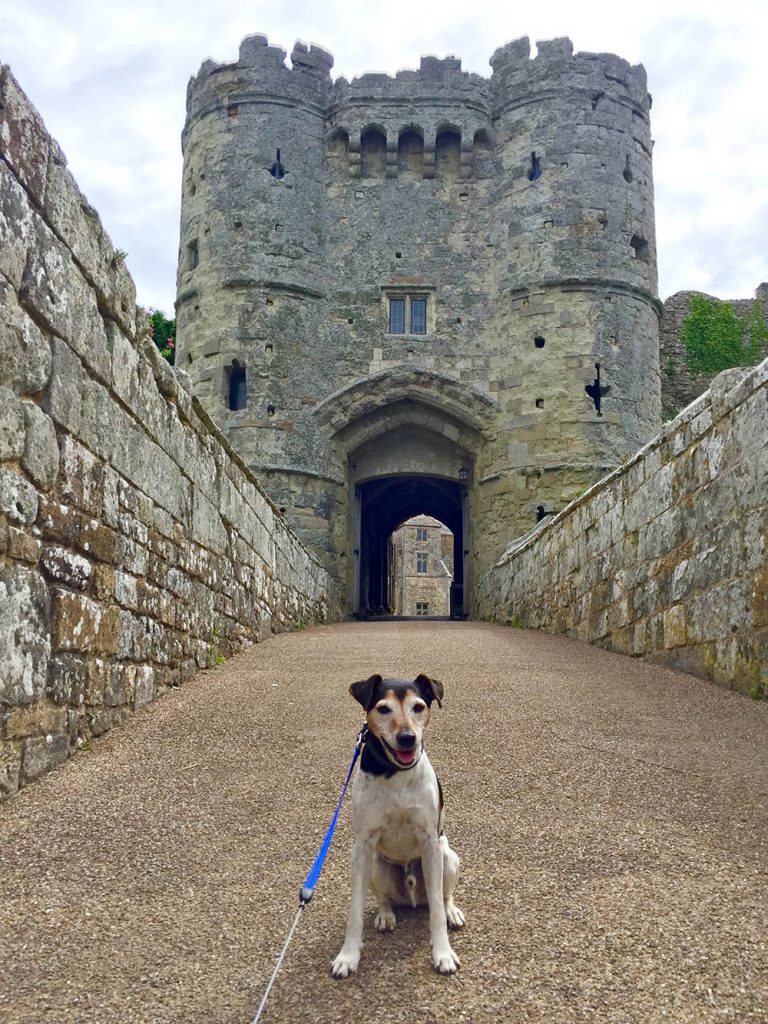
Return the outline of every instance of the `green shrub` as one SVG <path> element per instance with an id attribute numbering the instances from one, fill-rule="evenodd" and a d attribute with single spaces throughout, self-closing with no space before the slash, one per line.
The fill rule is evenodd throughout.
<path id="1" fill-rule="evenodd" d="M 175 358 L 176 319 L 167 319 L 163 312 L 149 307 L 147 310 L 150 336 L 163 357 L 173 366 Z"/>

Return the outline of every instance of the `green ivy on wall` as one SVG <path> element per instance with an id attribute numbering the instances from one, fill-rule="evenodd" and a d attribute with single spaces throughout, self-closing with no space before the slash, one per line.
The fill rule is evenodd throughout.
<path id="1" fill-rule="evenodd" d="M 722 371 L 736 366 L 754 364 L 768 348 L 768 329 L 758 304 L 754 303 L 746 320 L 738 317 L 730 303 L 697 294 L 691 296 L 689 311 L 682 325 L 682 339 L 685 346 L 689 368 L 695 374 L 713 376 Z"/>

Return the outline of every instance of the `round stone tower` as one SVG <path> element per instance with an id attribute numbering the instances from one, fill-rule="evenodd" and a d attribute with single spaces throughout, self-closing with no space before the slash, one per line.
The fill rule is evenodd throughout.
<path id="1" fill-rule="evenodd" d="M 278 505 L 291 504 L 294 517 L 302 517 L 302 494 L 324 462 L 316 453 L 328 446 L 306 413 L 319 399 L 334 372 L 324 348 L 321 308 L 326 290 L 323 201 L 325 194 L 324 132 L 333 58 L 322 49 L 295 44 L 290 70 L 285 64 L 286 52 L 258 35 L 244 39 L 236 64 L 205 63 L 188 87 L 186 123 L 182 139 L 184 162 L 177 307 L 179 364 L 191 374 L 195 391 L 243 459 L 257 469 Z M 305 541 L 321 546 L 326 539 L 315 531 L 316 508 L 328 502 L 323 486 L 312 486 L 302 526 Z M 295 470 L 303 470 L 294 494 L 285 479 L 286 470 L 295 485 Z M 327 533 L 327 516 L 322 517 L 320 534 Z"/>
<path id="2" fill-rule="evenodd" d="M 645 70 L 610 54 L 574 54 L 568 38 L 538 44 L 537 58 L 531 60 L 527 38 L 498 49 L 491 59 L 495 139 L 500 171 L 492 203 L 497 215 L 493 235 L 497 280 L 497 332 L 508 358 L 511 349 L 524 389 L 510 407 L 535 429 L 542 421 L 537 409 L 558 408 L 555 418 L 547 417 L 546 439 L 532 437 L 525 458 L 540 454 L 532 463 L 590 465 L 600 472 L 621 461 L 660 427 L 657 278 L 648 91 Z M 537 383 L 540 392 L 533 409 L 529 400 Z"/>
<path id="3" fill-rule="evenodd" d="M 473 584 L 513 539 L 546 513 L 556 511 L 651 437 L 660 425 L 656 272 L 648 94 L 644 70 L 611 55 L 574 54 L 568 39 L 539 44 L 535 60 L 525 38 L 495 52 L 491 79 L 463 72 L 457 58 L 423 58 L 419 70 L 330 82 L 331 59 L 325 51 L 296 44 L 288 69 L 284 51 L 258 36 L 245 39 L 236 65 L 205 64 L 190 85 L 184 141 L 184 185 L 177 313 L 179 364 L 192 375 L 195 391 L 300 534 L 349 585 L 350 610 L 361 612 L 386 605 L 389 534 L 417 513 L 433 516 L 448 525 L 455 535 L 453 609 L 471 611 Z"/>

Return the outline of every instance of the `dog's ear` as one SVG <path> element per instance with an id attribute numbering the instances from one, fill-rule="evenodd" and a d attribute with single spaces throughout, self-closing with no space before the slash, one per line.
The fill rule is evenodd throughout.
<path id="1" fill-rule="evenodd" d="M 436 699 L 439 707 L 442 707 L 441 701 L 444 692 L 444 688 L 442 683 L 423 674 L 419 674 L 414 681 L 424 701 L 429 705 Z"/>
<path id="2" fill-rule="evenodd" d="M 367 711 L 371 706 L 373 693 L 375 688 L 382 680 L 381 675 L 375 674 L 367 679 L 353 683 L 349 688 L 350 693 L 363 707 Z"/>

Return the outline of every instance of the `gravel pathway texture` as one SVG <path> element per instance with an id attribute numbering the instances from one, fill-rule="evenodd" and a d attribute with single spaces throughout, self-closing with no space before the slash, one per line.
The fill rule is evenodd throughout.
<path id="1" fill-rule="evenodd" d="M 331 979 L 328 966 L 341 945 L 348 904 L 350 832 L 346 806 L 314 899 L 303 915 L 261 1022 L 426 1024 L 511 1022 L 626 1024 L 768 1022 L 768 707 L 693 678 L 561 638 L 487 624 L 436 622 L 347 623 L 277 636 L 173 691 L 0 808 L 0 1021 L 76 1024 L 250 1024 L 298 905 L 299 891 L 333 813 L 363 717 L 347 686 L 375 672 L 412 678 L 423 671 L 445 683 L 444 707 L 433 711 L 426 746 L 446 792 L 448 838 L 463 860 L 457 898 L 468 925 L 451 939 L 462 963 L 456 976 L 442 977 L 431 968 L 426 911 L 402 912 L 394 934 L 375 933 L 371 900 L 360 971 L 343 982 Z"/>

